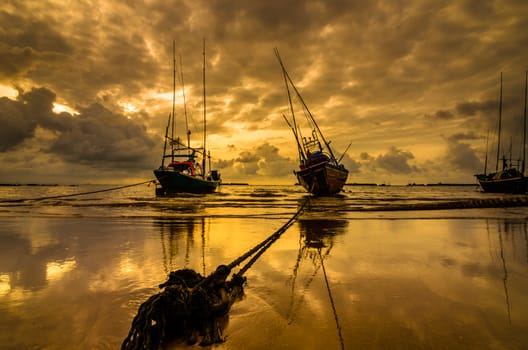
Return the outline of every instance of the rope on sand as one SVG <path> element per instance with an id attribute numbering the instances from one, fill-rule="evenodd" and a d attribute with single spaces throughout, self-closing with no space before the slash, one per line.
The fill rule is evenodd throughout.
<path id="1" fill-rule="evenodd" d="M 215 272 L 205 277 L 190 269 L 183 269 L 171 272 L 167 281 L 159 285 L 162 291 L 152 296 L 142 304 L 132 322 L 131 328 L 121 347 L 122 350 L 150 349 L 157 349 L 174 339 L 184 339 L 189 345 L 198 342 L 198 337 L 203 337 L 199 345 L 209 345 L 223 342 L 221 320 L 227 316 L 232 304 L 243 297 L 243 285 L 247 279 L 243 275 L 258 259 L 296 220 L 303 210 L 309 199 L 306 199 L 291 219 L 270 236 L 229 264 L 218 266 Z M 232 269 L 240 264 L 251 256 L 254 256 L 244 266 L 227 281 Z"/>
<path id="2" fill-rule="evenodd" d="M 4 199 L 0 200 L 0 203 L 13 203 L 29 201 L 38 201 L 50 199 L 56 199 L 61 198 L 78 196 L 92 194 L 118 190 L 131 187 L 152 183 L 156 183 L 156 180 L 149 180 L 138 183 L 127 185 L 120 186 L 106 189 L 92 191 L 86 192 L 78 193 L 63 195 L 50 196 L 34 198 L 14 199 Z"/>

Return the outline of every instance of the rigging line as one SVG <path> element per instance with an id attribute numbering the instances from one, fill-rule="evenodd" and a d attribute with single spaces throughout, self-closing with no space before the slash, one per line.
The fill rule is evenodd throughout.
<path id="1" fill-rule="evenodd" d="M 168 137 L 168 132 L 171 119 L 171 115 L 169 112 L 168 120 L 166 128 L 164 143 L 163 155 L 162 157 L 161 168 L 165 167 L 164 166 L 164 161 L 166 156 L 166 152 Z M 171 147 L 172 149 L 172 145 L 171 143 Z"/>
<path id="2" fill-rule="evenodd" d="M 507 307 L 508 320 L 510 325 L 512 324 L 511 315 L 511 306 L 509 296 L 507 283 L 508 279 L 508 273 L 506 265 L 506 261 L 504 256 L 504 252 L 502 236 L 502 231 L 499 227 L 499 233 L 500 255 L 504 274 L 502 280 L 504 289 L 506 305 Z"/>
<path id="3" fill-rule="evenodd" d="M 299 154 L 299 159 L 307 158 L 306 157 L 304 157 L 304 155 L 300 140 L 296 130 L 293 127 L 290 123 L 285 115 L 283 113 L 283 117 L 287 124 L 291 129 L 293 133 L 296 140 L 298 152 Z"/>
<path id="4" fill-rule="evenodd" d="M 43 200 L 70 197 L 99 193 L 111 191 L 132 187 L 141 185 L 149 183 L 156 183 L 156 180 L 149 180 L 138 183 L 127 185 L 106 189 L 86 192 L 70 194 L 64 195 L 50 196 L 34 198 L 16 199 L 10 199 L 0 200 L 0 203 L 11 203 L 29 201 L 38 201 Z"/>
<path id="5" fill-rule="evenodd" d="M 302 140 L 302 134 L 296 120 L 290 89 L 286 75 L 287 73 L 279 53 L 278 48 L 274 48 L 275 55 L 278 60 L 282 70 L 285 85 L 287 92 L 288 99 L 293 122 L 293 126 L 292 130 L 296 130 L 294 132 L 296 138 Z M 298 147 L 299 157 L 301 160 L 306 158 L 304 151 L 302 147 Z M 299 144 L 299 141 L 296 142 Z"/>
<path id="6" fill-rule="evenodd" d="M 300 297 L 297 302 L 296 304 L 291 307 L 290 314 L 288 320 L 288 324 L 292 324 L 293 323 L 296 310 L 303 304 L 305 297 L 305 296 L 311 285 L 318 273 L 321 267 L 321 264 L 314 266 L 314 270 L 307 280 L 305 282 L 302 289 Z M 326 251 L 323 259 L 329 256 L 332 247 L 329 247 Z M 315 264 L 315 261 L 312 262 Z"/>
<path id="7" fill-rule="evenodd" d="M 168 275 L 170 271 L 169 264 L 171 264 L 167 262 L 167 257 L 165 244 L 164 233 L 164 229 L 162 224 L 160 234 L 162 249 L 162 256 L 164 264 L 164 269 L 166 274 Z"/>
<path id="8" fill-rule="evenodd" d="M 345 350 L 341 329 L 341 327 L 339 323 L 338 317 L 329 284 L 327 277 L 326 270 L 323 262 L 323 258 L 321 254 L 321 250 L 319 247 L 318 252 L 320 259 L 324 277 L 328 293 L 332 308 L 334 317 L 336 324 L 340 341 L 341 349 Z"/>
<path id="9" fill-rule="evenodd" d="M 300 234 L 299 237 L 299 249 L 297 257 L 290 280 L 291 280 L 291 290 L 290 301 L 288 309 L 289 310 L 287 314 L 288 319 L 290 319 L 292 314 L 293 314 L 293 310 L 295 302 L 294 295 L 295 291 L 295 287 L 298 273 L 301 263 L 303 251 L 303 247 L 302 238 Z"/>
<path id="10" fill-rule="evenodd" d="M 503 96 L 502 85 L 502 73 L 501 71 L 500 78 L 500 92 L 499 111 L 498 132 L 497 156 L 496 163 L 496 172 L 498 172 L 499 161 L 500 157 L 501 137 L 501 133 L 502 113 L 502 100 Z"/>
<path id="11" fill-rule="evenodd" d="M 206 271 L 205 252 L 205 219 L 203 216 L 201 219 L 201 234 L 202 258 L 202 266 L 203 274 L 204 276 L 206 275 Z"/>
<path id="12" fill-rule="evenodd" d="M 302 290 L 301 289 L 301 294 L 297 302 L 295 302 L 294 297 L 294 289 L 295 285 L 292 286 L 291 295 L 291 300 L 288 313 L 288 325 L 293 323 L 296 311 L 300 306 L 303 303 L 305 295 L 308 289 L 313 281 L 319 270 L 320 266 L 315 266 L 314 270 L 305 283 Z M 299 262 L 296 267 L 297 270 L 293 270 L 296 276 L 300 267 L 301 259 L 306 258 L 306 251 L 307 247 L 305 246 L 300 248 L 300 250 L 298 254 L 298 258 Z M 295 280 L 292 282 L 295 283 Z"/>
<path id="13" fill-rule="evenodd" d="M 171 139 L 174 140 L 175 124 L 175 96 L 176 76 L 176 70 L 175 49 L 175 40 L 173 40 L 173 84 L 172 105 L 172 124 Z M 172 145 L 171 149 L 172 161 L 174 161 L 174 148 Z"/>
<path id="14" fill-rule="evenodd" d="M 528 71 L 526 71 L 525 74 L 525 86 L 524 107 L 524 111 L 523 118 L 524 116 L 523 129 L 523 142 L 522 157 L 522 161 L 521 172 L 524 176 L 525 171 L 526 151 L 526 127 L 527 119 L 526 121 L 527 115 L 527 109 L 528 87 Z"/>
<path id="15" fill-rule="evenodd" d="M 330 146 L 326 139 L 322 133 L 318 125 L 304 100 L 300 94 L 288 73 L 285 69 L 283 65 L 282 64 L 283 70 L 283 71 L 287 79 L 290 83 L 295 93 L 308 114 L 311 121 L 311 122 L 317 131 L 317 132 L 322 139 L 331 156 L 331 157 L 336 164 L 337 164 L 336 159 Z"/>
<path id="16" fill-rule="evenodd" d="M 352 141 L 346 148 L 342 155 L 341 156 L 338 161 L 339 164 L 343 158 L 346 154 L 352 143 Z"/>
<path id="17" fill-rule="evenodd" d="M 186 102 L 185 90 L 183 74 L 182 61 L 182 57 L 180 53 L 179 57 L 180 69 L 180 82 L 182 86 L 182 90 L 184 109 L 185 123 L 186 127 L 187 141 L 187 147 L 190 148 L 190 138 L 191 132 L 189 128 L 187 111 Z"/>
<path id="18" fill-rule="evenodd" d="M 206 174 L 206 158 L 207 154 L 206 149 L 206 139 L 207 141 L 206 132 L 206 78 L 205 74 L 206 70 L 206 61 L 205 42 L 205 38 L 203 38 L 203 147 L 202 170 L 202 178 L 206 179 L 205 178 Z"/>

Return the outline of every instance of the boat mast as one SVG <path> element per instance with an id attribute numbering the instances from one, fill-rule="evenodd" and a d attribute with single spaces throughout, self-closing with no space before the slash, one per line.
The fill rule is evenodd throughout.
<path id="1" fill-rule="evenodd" d="M 175 40 L 173 40 L 173 86 L 172 107 L 172 120 L 171 141 L 171 157 L 173 163 L 174 161 L 174 141 L 175 119 L 175 95 L 176 75 L 176 71 L 175 50 Z"/>
<path id="2" fill-rule="evenodd" d="M 283 117 L 287 124 L 291 129 L 294 135 L 297 145 L 299 154 L 299 158 L 301 161 L 305 158 L 301 144 L 299 140 L 299 137 L 296 130 L 294 128 L 290 123 L 286 116 L 283 113 Z"/>
<path id="3" fill-rule="evenodd" d="M 206 62 L 205 51 L 205 37 L 203 40 L 203 147 L 202 170 L 202 177 L 205 178 L 206 168 L 205 170 L 207 152 L 206 154 L 206 92 L 205 81 L 206 83 L 205 76 L 205 66 Z"/>
<path id="4" fill-rule="evenodd" d="M 190 138 L 191 132 L 189 128 L 188 122 L 188 118 L 186 106 L 186 101 L 184 83 L 183 75 L 182 62 L 182 58 L 180 53 L 179 57 L 180 65 L 180 78 L 182 86 L 182 91 L 184 106 L 184 111 L 187 134 L 187 148 L 190 149 Z"/>
<path id="5" fill-rule="evenodd" d="M 287 92 L 293 123 L 293 128 L 289 123 L 286 117 L 283 116 L 289 126 L 292 130 L 296 139 L 298 147 L 299 157 L 300 160 L 306 159 L 304 152 L 299 140 L 298 129 L 291 97 L 290 89 L 286 75 L 287 75 L 286 70 L 280 56 L 279 52 L 277 48 L 274 49 L 277 58 L 282 69 L 285 84 Z"/>
<path id="6" fill-rule="evenodd" d="M 161 167 L 162 169 L 164 167 L 164 163 L 166 152 L 167 143 L 168 137 L 168 132 L 171 120 L 171 116 L 169 112 L 168 120 L 166 128 L 164 144 L 163 154 L 162 158 Z"/>
<path id="7" fill-rule="evenodd" d="M 278 54 L 278 50 L 276 48 L 275 52 L 283 70 L 283 73 L 285 77 L 289 82 L 294 90 L 295 93 L 304 107 L 307 112 L 311 122 L 312 122 L 314 127 L 318 134 L 322 139 L 324 143 L 330 154 L 332 160 L 337 166 L 338 162 L 332 151 L 332 150 L 329 144 L 322 133 L 308 107 L 302 97 L 285 68 Z"/>
<path id="8" fill-rule="evenodd" d="M 489 138 L 489 129 L 488 129 L 486 141 L 486 146 L 485 159 L 484 170 L 484 174 L 487 174 L 487 170 L 488 156 Z"/>
<path id="9" fill-rule="evenodd" d="M 335 157 L 329 144 L 322 133 L 309 109 L 308 108 L 302 97 L 287 72 L 285 70 L 285 73 L 291 85 L 302 104 L 306 110 L 315 129 L 323 141 L 330 154 L 331 158 L 336 165 L 338 164 L 336 157 Z"/>
<path id="10" fill-rule="evenodd" d="M 526 125 L 527 105 L 528 85 L 528 71 L 526 71 L 525 74 L 525 92 L 524 109 L 524 113 L 523 134 L 523 150 L 522 155 L 523 153 L 522 160 L 522 168 L 521 172 L 524 176 L 525 169 L 525 165 L 526 143 Z"/>
<path id="11" fill-rule="evenodd" d="M 500 155 L 501 132 L 501 127 L 502 107 L 502 73 L 501 71 L 500 78 L 500 92 L 499 111 L 499 115 L 498 134 L 497 155 L 496 164 L 496 172 L 498 171 L 498 167 Z"/>

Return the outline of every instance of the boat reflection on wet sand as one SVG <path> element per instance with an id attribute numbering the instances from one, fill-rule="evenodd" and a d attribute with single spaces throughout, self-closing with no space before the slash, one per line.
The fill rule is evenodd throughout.
<path id="1" fill-rule="evenodd" d="M 167 281 L 169 272 L 189 268 L 207 277 L 220 265 L 232 261 L 280 228 L 298 209 L 305 197 L 310 197 L 310 205 L 299 218 L 245 273 L 244 299 L 233 304 L 224 323 L 218 323 L 226 342 L 213 346 L 219 349 L 339 349 L 487 349 L 491 345 L 503 349 L 522 349 L 527 342 L 528 300 L 528 228 L 526 206 L 450 210 L 446 209 L 383 211 L 397 206 L 501 198 L 469 187 L 355 186 L 353 192 L 344 191 L 337 197 L 312 198 L 299 186 L 226 186 L 218 193 L 175 198 L 154 196 L 151 187 L 128 188 L 122 192 L 92 194 L 85 198 L 68 198 L 0 205 L 0 330 L 0 348 L 115 349 L 121 345 L 141 304 L 160 291 L 159 285 Z M 0 190 L 0 198 L 40 197 L 91 191 L 98 186 L 21 188 Z M 167 349 L 189 349 L 194 347 L 181 342 L 169 345 Z M 382 208 L 377 211 L 362 211 L 358 208 Z"/>

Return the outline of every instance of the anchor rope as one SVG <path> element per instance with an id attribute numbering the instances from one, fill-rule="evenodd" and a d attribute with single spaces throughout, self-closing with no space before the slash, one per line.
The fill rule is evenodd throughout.
<path id="1" fill-rule="evenodd" d="M 276 231 L 261 242 L 233 261 L 226 266 L 229 272 L 230 271 L 247 259 L 252 256 L 254 257 L 244 265 L 234 276 L 242 277 L 245 272 L 251 267 L 266 250 L 294 223 L 302 212 L 309 201 L 309 197 L 303 201 L 303 202 L 295 214 L 282 226 Z M 201 288 L 204 285 L 210 282 L 215 276 L 214 272 L 206 277 L 193 287 L 192 286 L 191 291 Z"/>
<path id="2" fill-rule="evenodd" d="M 56 199 L 61 198 L 78 196 L 92 194 L 118 190 L 122 189 L 141 185 L 151 183 L 156 183 L 156 180 L 149 180 L 138 183 L 110 188 L 99 190 L 71 194 L 63 195 L 49 196 L 33 198 L 13 199 L 4 199 L 0 200 L 0 203 L 12 203 L 28 201 L 38 201 L 50 199 Z"/>
<path id="3" fill-rule="evenodd" d="M 309 201 L 309 196 L 303 202 L 297 211 L 285 224 L 272 234 L 260 243 L 232 262 L 226 266 L 230 269 L 240 264 L 249 257 L 256 253 L 257 253 L 237 274 L 241 276 L 264 252 L 266 250 L 294 223 L 302 212 Z"/>
<path id="4" fill-rule="evenodd" d="M 193 270 L 185 269 L 171 272 L 168 281 L 158 286 L 164 290 L 152 296 L 139 307 L 138 312 L 132 321 L 131 329 L 121 345 L 121 350 L 151 349 L 160 348 L 171 335 L 179 335 L 187 338 L 189 344 L 197 341 L 192 335 L 195 330 L 204 337 L 200 345 L 209 345 L 223 341 L 220 329 L 214 318 L 227 314 L 232 304 L 243 295 L 243 285 L 247 279 L 242 276 L 259 257 L 294 223 L 310 200 L 306 199 L 293 216 L 273 234 L 228 265 L 221 265 L 217 267 L 216 271 L 204 278 Z M 225 281 L 232 269 L 253 255 L 250 261 L 243 266 L 238 273 L 233 274 L 231 281 Z"/>

